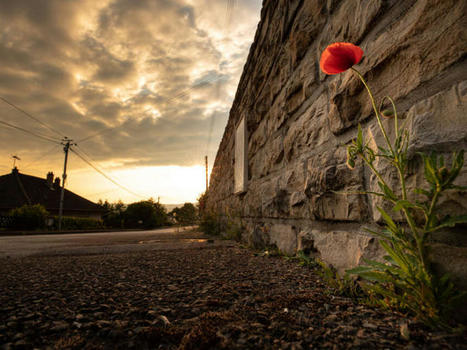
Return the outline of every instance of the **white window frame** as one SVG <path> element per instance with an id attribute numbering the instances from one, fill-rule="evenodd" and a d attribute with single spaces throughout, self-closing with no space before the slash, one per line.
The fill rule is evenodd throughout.
<path id="1" fill-rule="evenodd" d="M 234 187 L 234 194 L 241 194 L 247 191 L 248 173 L 248 161 L 247 157 L 248 153 L 248 146 L 247 127 L 245 121 L 243 117 L 237 126 L 235 136 L 235 151 L 234 174 L 234 178 L 235 182 Z"/>

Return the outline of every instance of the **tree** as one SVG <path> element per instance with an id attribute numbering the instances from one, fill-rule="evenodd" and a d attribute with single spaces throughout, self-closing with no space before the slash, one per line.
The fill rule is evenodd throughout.
<path id="1" fill-rule="evenodd" d="M 125 210 L 125 206 L 123 202 L 119 201 L 115 203 L 109 203 L 106 199 L 105 202 L 99 200 L 97 204 L 105 211 L 103 215 L 103 222 L 106 227 L 117 228 L 122 228 L 124 219 L 123 214 Z"/>
<path id="2" fill-rule="evenodd" d="M 167 223 L 167 214 L 165 208 L 159 203 L 155 203 L 151 198 L 150 200 L 137 202 L 130 204 L 127 208 L 124 213 L 124 221 L 125 227 L 130 228 L 140 228 L 149 229 L 162 226 Z"/>
<path id="3" fill-rule="evenodd" d="M 184 203 L 184 205 L 180 208 L 174 208 L 170 214 L 174 217 L 178 224 L 183 225 L 191 225 L 196 223 L 198 218 L 198 212 L 195 206 L 191 203 Z"/>

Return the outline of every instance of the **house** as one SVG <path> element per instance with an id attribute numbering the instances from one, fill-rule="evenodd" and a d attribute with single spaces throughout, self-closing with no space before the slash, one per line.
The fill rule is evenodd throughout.
<path id="1" fill-rule="evenodd" d="M 323 1 L 301 0 L 276 1 L 264 0 L 259 25 L 241 78 L 211 175 L 206 209 L 224 221 L 235 220 L 243 226 L 242 239 L 257 246 L 275 244 L 281 251 L 292 254 L 300 250 L 311 252 L 341 272 L 362 263 L 365 259 L 380 258 L 384 253 L 374 238 L 365 229 L 382 222 L 380 198 L 361 194 L 366 191 L 379 191 L 378 180 L 363 164 L 357 163 L 353 171 L 347 167 L 346 148 L 356 136 L 359 123 L 371 148 L 383 140 L 366 91 L 362 83 L 350 71 L 335 75 L 325 75 L 319 68 L 320 55 L 330 43 L 349 42 L 360 45 L 364 52 L 363 60 L 357 66 L 373 90 L 378 102 L 386 95 L 393 97 L 410 135 L 410 172 L 407 184 L 409 193 L 422 185 L 423 164 L 416 156 L 418 152 L 438 151 L 448 159 L 453 151 L 467 148 L 467 66 L 465 41 L 458 39 L 464 31 L 462 10 L 451 2 L 438 2 L 436 6 L 429 6 L 423 1 L 369 1 Z M 437 236 L 437 247 L 433 252 L 435 262 L 467 283 L 467 248 L 457 230 L 451 235 Z M 461 215 L 467 213 L 467 196 L 454 191 L 438 203 L 444 214 Z M 398 178 L 383 161 L 375 165 L 395 187 Z M 467 186 L 467 169 L 465 165 L 456 184 Z M 385 118 L 386 130 L 394 130 L 394 120 Z"/>
<path id="2" fill-rule="evenodd" d="M 15 167 L 10 174 L 0 176 L 0 215 L 7 215 L 10 210 L 26 205 L 42 204 L 51 215 L 58 215 L 61 191 L 60 178 L 55 178 L 53 173 L 49 172 L 45 178 L 41 178 L 20 173 L 16 167 Z M 64 197 L 63 216 L 80 217 L 97 219 L 101 219 L 103 211 L 98 205 L 66 189 L 64 190 Z"/>

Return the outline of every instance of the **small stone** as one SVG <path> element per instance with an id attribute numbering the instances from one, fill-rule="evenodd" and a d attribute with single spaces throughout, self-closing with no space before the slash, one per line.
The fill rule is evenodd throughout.
<path id="1" fill-rule="evenodd" d="M 24 334 L 22 333 L 17 333 L 14 337 L 15 340 L 24 338 Z"/>
<path id="2" fill-rule="evenodd" d="M 377 329 L 378 327 L 378 326 L 372 323 L 366 322 L 364 322 L 362 326 L 366 328 L 373 329 Z"/>
<path id="3" fill-rule="evenodd" d="M 68 328 L 69 324 L 63 321 L 54 321 L 53 324 L 53 326 L 49 329 L 54 332 L 58 332 L 66 330 Z"/>
<path id="4" fill-rule="evenodd" d="M 166 316 L 162 315 L 161 315 L 157 318 L 160 320 L 164 323 L 165 326 L 167 326 L 171 324 L 171 323 Z"/>
<path id="5" fill-rule="evenodd" d="M 96 320 L 96 325 L 101 328 L 104 328 L 111 327 L 112 323 L 110 321 L 102 320 L 98 320 L 97 322 Z"/>
<path id="6" fill-rule="evenodd" d="M 28 344 L 24 339 L 21 339 L 14 343 L 15 348 L 21 349 L 25 348 Z"/>
<path id="7" fill-rule="evenodd" d="M 410 340 L 410 332 L 407 323 L 402 323 L 400 326 L 400 333 L 403 339 L 408 340 L 406 341 Z"/>

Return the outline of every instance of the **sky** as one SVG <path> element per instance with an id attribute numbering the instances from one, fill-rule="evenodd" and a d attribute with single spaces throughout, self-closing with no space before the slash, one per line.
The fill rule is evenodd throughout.
<path id="1" fill-rule="evenodd" d="M 242 71 L 259 21 L 262 0 L 16 0 L 0 2 L 0 174 L 9 173 L 13 166 L 13 154 L 21 159 L 16 164 L 21 173 L 43 177 L 51 170 L 57 177 L 62 175 L 64 155 L 60 140 L 67 136 L 77 144 L 69 155 L 66 188 L 91 200 L 106 199 L 112 202 L 119 200 L 129 203 L 151 197 L 164 203 L 181 203 L 193 201 L 205 190 L 204 156 L 208 155 L 211 169 Z M 94 169 L 90 164 L 120 185 L 116 185 Z M 32 134 L 13 128 L 9 125 L 21 128 Z"/>

